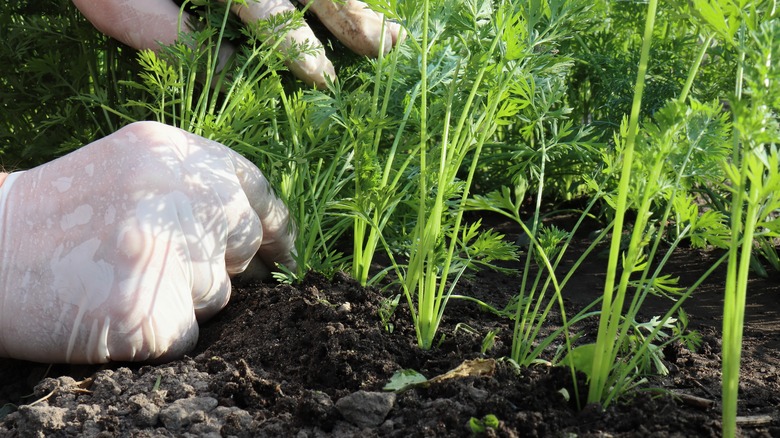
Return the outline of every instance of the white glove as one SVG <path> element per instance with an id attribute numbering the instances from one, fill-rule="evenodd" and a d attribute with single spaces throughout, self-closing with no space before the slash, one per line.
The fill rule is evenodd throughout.
<path id="1" fill-rule="evenodd" d="M 73 0 L 74 4 L 98 30 L 138 50 L 149 49 L 156 50 L 160 43 L 167 45 L 174 43 L 178 37 L 179 7 L 170 0 Z M 355 0 L 314 0 L 309 8 L 340 41 L 357 54 L 376 57 L 379 53 L 383 27 L 383 15 L 372 11 L 363 2 Z M 280 49 L 290 48 L 292 42 L 313 46 L 316 50 L 311 54 L 304 55 L 288 66 L 294 74 L 309 84 L 324 88 L 326 75 L 334 79 L 336 75 L 332 64 L 326 56 L 322 45 L 307 24 L 288 33 Z M 246 23 L 252 22 L 295 9 L 290 0 L 247 0 L 246 5 L 234 5 L 230 8 Z M 400 27 L 397 23 L 386 23 L 384 29 L 384 44 L 380 50 L 386 54 L 398 39 Z M 222 59 L 229 55 L 232 49 L 227 49 L 219 54 Z M 186 12 L 180 22 L 185 25 L 190 22 Z M 301 0 L 307 4 L 313 0 Z"/>
<path id="2" fill-rule="evenodd" d="M 254 257 L 269 269 L 279 262 L 294 270 L 294 237 L 286 207 L 272 192 L 266 179 L 253 164 L 223 145 L 163 124 L 139 121 L 59 159 L 30 170 L 12 173 L 0 184 L 0 356 L 43 362 L 100 363 L 111 361 L 171 360 L 193 349 L 198 337 L 198 321 L 211 317 L 228 303 L 231 287 L 229 276 L 243 271 Z"/>

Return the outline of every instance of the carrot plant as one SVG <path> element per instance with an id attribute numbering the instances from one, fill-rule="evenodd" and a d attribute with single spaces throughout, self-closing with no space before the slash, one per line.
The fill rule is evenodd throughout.
<path id="1" fill-rule="evenodd" d="M 477 224 L 464 224 L 463 214 L 482 148 L 497 128 L 505 104 L 510 105 L 509 90 L 516 81 L 521 53 L 516 46 L 526 29 L 517 6 L 509 2 L 436 2 L 426 1 L 400 10 L 406 15 L 398 16 L 408 35 L 406 62 L 403 79 L 396 87 L 407 87 L 403 92 L 407 101 L 398 127 L 408 126 L 405 131 L 397 130 L 399 141 L 408 141 L 416 135 L 414 146 L 393 143 L 391 151 L 402 145 L 415 154 L 413 162 L 404 161 L 403 167 L 414 165 L 414 190 L 404 202 L 411 210 L 414 225 L 409 236 L 408 261 L 405 265 L 398 260 L 394 249 L 386 246 L 410 307 L 419 345 L 425 349 L 431 348 L 454 285 L 467 268 L 479 258 L 512 258 L 514 252 L 494 233 L 479 233 Z M 372 229 L 378 229 L 376 221 L 371 221 Z M 389 3 L 381 9 L 394 10 Z"/>
<path id="2" fill-rule="evenodd" d="M 741 350 L 745 308 L 747 300 L 747 286 L 755 240 L 759 237 L 777 238 L 779 229 L 775 217 L 780 205 L 780 158 L 777 147 L 780 142 L 780 127 L 777 116 L 780 105 L 780 92 L 777 86 L 780 76 L 775 60 L 780 56 L 780 18 L 773 18 L 760 23 L 757 11 L 740 11 L 732 16 L 720 15 L 725 23 L 739 21 L 738 31 L 733 25 L 741 61 L 734 97 L 730 102 L 734 121 L 733 139 L 735 148 L 732 160 L 726 166 L 729 184 L 726 188 L 732 193 L 731 212 L 731 237 L 728 256 L 728 266 L 724 300 L 722 358 L 722 396 L 723 436 L 734 437 L 736 433 Z M 769 17 L 776 16 L 776 10 L 770 10 Z"/>
<path id="3" fill-rule="evenodd" d="M 588 356 L 589 389 L 588 401 L 609 405 L 621 394 L 639 383 L 644 372 L 641 365 L 651 363 L 647 358 L 659 352 L 657 342 L 668 343 L 672 338 L 663 339 L 662 332 L 692 292 L 723 260 L 716 263 L 693 285 L 687 288 L 680 288 L 675 279 L 661 274 L 673 250 L 686 238 L 699 245 L 706 243 L 724 246 L 728 238 L 723 215 L 716 212 L 700 214 L 694 199 L 686 190 L 687 178 L 701 169 L 696 167 L 695 155 L 705 153 L 724 154 L 728 149 L 728 124 L 716 104 L 702 104 L 693 100 L 686 104 L 688 90 L 703 58 L 701 52 L 693 59 L 683 92 L 677 99 L 670 100 L 656 112 L 652 121 L 640 122 L 640 109 L 654 27 L 657 2 L 650 0 L 648 8 L 632 111 L 615 139 L 616 156 L 605 161 L 619 176 L 616 194 L 605 198 L 615 211 L 614 226 L 611 243 L 597 339 L 595 344 L 578 347 L 580 356 Z M 636 333 L 638 311 L 649 293 L 672 296 L 676 301 L 671 307 L 638 342 L 632 333 Z M 623 236 L 626 211 L 630 208 L 635 211 L 636 218 L 627 236 Z M 664 254 L 659 253 L 661 240 L 667 237 L 672 238 Z M 668 233 L 668 224 L 674 222 L 675 233 Z M 675 338 L 686 340 L 680 327 Z"/>
<path id="4" fill-rule="evenodd" d="M 589 21 L 588 6 L 580 2 L 550 3 L 543 2 L 526 6 L 522 11 L 523 20 L 529 28 L 522 45 L 523 75 L 511 91 L 514 107 L 512 117 L 504 118 L 498 136 L 502 146 L 494 145 L 495 150 L 503 148 L 512 152 L 509 168 L 515 187 L 506 186 L 485 196 L 477 195 L 468 201 L 467 208 L 501 214 L 516 222 L 523 230 L 528 244 L 518 293 L 502 313 L 514 320 L 511 358 L 521 366 L 526 366 L 539 359 L 542 352 L 564 333 L 568 345 L 568 331 L 570 324 L 592 313 L 585 309 L 571 321 L 567 321 L 561 293 L 565 284 L 592 249 L 601 239 L 597 239 L 561 281 L 556 271 L 576 230 L 589 213 L 595 202 L 589 204 L 572 230 L 561 230 L 553 226 L 542 226 L 542 204 L 546 189 L 548 166 L 557 160 L 564 161 L 578 156 L 583 159 L 592 152 L 592 145 L 583 139 L 591 133 L 586 129 L 575 129 L 568 117 L 570 110 L 564 103 L 566 78 L 572 64 L 569 58 L 555 54 L 555 47 L 567 37 L 566 26 L 575 15 L 581 23 Z M 549 314 L 556 303 L 564 320 L 564 326 L 542 340 L 536 339 Z M 528 194 L 528 188 L 535 188 L 533 216 L 527 220 L 521 216 L 521 204 Z M 533 264 L 537 267 L 534 275 Z"/>
<path id="5" fill-rule="evenodd" d="M 356 175 L 354 197 L 346 201 L 354 215 L 353 238 L 353 275 L 362 284 L 366 284 L 374 255 L 381 240 L 387 239 L 386 230 L 398 207 L 413 190 L 413 181 L 408 178 L 410 167 L 419 151 L 419 145 L 408 146 L 405 152 L 401 154 L 402 142 L 408 137 L 407 130 L 414 109 L 419 97 L 422 83 L 418 82 L 410 91 L 394 86 L 399 63 L 408 60 L 409 53 L 398 48 L 388 56 L 380 55 L 376 62 L 371 95 L 371 114 L 361 122 L 370 129 L 364 144 L 357 143 L 355 164 Z M 388 110 L 392 102 L 397 101 L 399 92 L 408 97 L 400 108 L 396 108 L 398 117 L 390 117 Z M 392 133 L 393 138 L 384 154 L 380 148 L 384 131 Z M 398 15 L 385 14 L 390 17 L 401 19 Z"/>
<path id="6" fill-rule="evenodd" d="M 352 175 L 353 152 L 346 137 L 335 134 L 327 123 L 317 117 L 318 107 L 311 102 L 321 98 L 321 93 L 315 91 L 308 93 L 296 93 L 290 96 L 279 94 L 284 112 L 280 120 L 273 120 L 280 131 L 274 141 L 281 146 L 282 155 L 273 158 L 283 165 L 275 173 L 280 181 L 280 192 L 297 224 L 301 227 L 296 240 L 296 260 L 298 264 L 298 272 L 288 272 L 278 278 L 288 281 L 297 280 L 310 270 L 327 273 L 340 269 L 344 262 L 342 254 L 332 248 L 349 224 L 331 213 L 331 208 L 354 177 Z M 268 163 L 272 169 L 274 164 Z"/>
<path id="7" fill-rule="evenodd" d="M 407 94 L 408 90 L 395 83 L 399 63 L 407 60 L 409 55 L 404 48 L 399 47 L 386 55 L 382 54 L 366 68 L 352 75 L 341 78 L 340 82 L 331 84 L 326 92 L 321 93 L 313 100 L 315 119 L 334 128 L 350 154 L 352 190 L 344 190 L 346 195 L 333 204 L 332 214 L 349 218 L 352 222 L 352 276 L 363 285 L 374 282 L 386 272 L 381 270 L 376 276 L 369 278 L 372 261 L 381 241 L 392 238 L 392 222 L 399 204 L 406 201 L 413 187 L 408 171 L 416 155 L 415 146 L 403 148 L 408 137 L 407 130 L 420 91 L 418 85 Z"/>
<path id="8" fill-rule="evenodd" d="M 570 326 L 588 317 L 596 316 L 597 312 L 591 310 L 597 303 L 596 301 L 568 319 L 563 305 L 563 292 L 566 285 L 586 258 L 593 255 L 593 250 L 604 238 L 611 227 L 604 228 L 560 280 L 557 271 L 574 235 L 595 204 L 598 198 L 594 198 L 585 209 L 572 229 L 568 231 L 561 230 L 555 227 L 540 227 L 537 219 L 530 229 L 526 224 L 520 213 L 520 205 L 506 186 L 501 192 L 493 192 L 485 196 L 477 196 L 469 202 L 469 208 L 501 214 L 514 221 L 521 227 L 529 242 L 524 268 L 518 293 L 501 313 L 514 321 L 510 358 L 520 366 L 527 366 L 540 360 L 541 354 L 563 335 L 567 352 L 571 350 L 571 342 L 569 335 Z M 563 319 L 563 325 L 542 339 L 538 338 L 551 310 L 557 304 Z M 536 274 L 530 269 L 532 262 L 538 267 Z M 549 297 L 551 289 L 553 296 Z"/>

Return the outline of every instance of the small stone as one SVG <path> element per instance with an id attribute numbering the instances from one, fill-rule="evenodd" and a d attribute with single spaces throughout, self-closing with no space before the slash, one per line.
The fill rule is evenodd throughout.
<path id="1" fill-rule="evenodd" d="M 96 404 L 86 405 L 88 404 L 79 404 L 76 409 L 76 418 L 80 421 L 84 422 L 90 419 L 95 419 L 99 417 L 101 413 L 101 409 L 100 405 Z"/>
<path id="2" fill-rule="evenodd" d="M 122 393 L 122 388 L 113 375 L 114 373 L 110 370 L 105 370 L 97 375 L 92 385 L 91 389 L 93 392 L 94 397 L 102 399 L 112 399 Z"/>
<path id="3" fill-rule="evenodd" d="M 392 420 L 388 419 L 381 424 L 379 431 L 381 435 L 390 435 L 394 429 L 395 427 L 395 422 Z"/>
<path id="4" fill-rule="evenodd" d="M 130 397 L 129 402 L 138 407 L 135 416 L 138 425 L 144 427 L 151 427 L 155 426 L 158 420 L 158 416 L 160 411 L 159 406 L 145 394 L 136 394 Z"/>
<path id="5" fill-rule="evenodd" d="M 229 407 L 219 406 L 212 413 L 221 427 L 220 431 L 222 436 L 247 436 L 248 432 L 251 428 L 253 420 L 252 415 L 246 411 L 237 407 Z"/>
<path id="6" fill-rule="evenodd" d="M 336 309 L 338 314 L 346 314 L 351 313 L 352 309 L 351 303 L 347 302 L 346 302 L 342 304 Z"/>
<path id="7" fill-rule="evenodd" d="M 50 431 L 63 429 L 66 424 L 67 409 L 58 407 L 54 407 L 42 405 L 30 406 L 24 405 L 19 408 L 19 412 L 27 424 L 28 430 L 46 430 Z"/>
<path id="8" fill-rule="evenodd" d="M 47 377 L 42 380 L 35 386 L 34 393 L 34 398 L 41 398 L 54 391 L 61 387 L 61 382 L 53 378 Z"/>
<path id="9" fill-rule="evenodd" d="M 340 399 L 336 402 L 336 407 L 341 415 L 348 421 L 354 425 L 361 428 L 370 427 L 376 427 L 383 423 L 387 415 L 393 407 L 396 399 L 395 393 L 373 392 L 369 392 L 361 390 L 346 396 Z"/>
<path id="10" fill-rule="evenodd" d="M 206 414 L 218 406 L 218 402 L 215 398 L 209 397 L 191 397 L 193 398 L 180 399 L 175 401 L 160 411 L 159 418 L 168 430 L 173 431 L 179 431 L 188 426 L 194 422 L 201 422 L 205 420 Z"/>

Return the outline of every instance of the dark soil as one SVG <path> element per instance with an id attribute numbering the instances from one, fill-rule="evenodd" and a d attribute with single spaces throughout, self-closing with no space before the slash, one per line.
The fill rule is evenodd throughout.
<path id="1" fill-rule="evenodd" d="M 431 351 L 419 350 L 404 300 L 391 318 L 392 332 L 386 331 L 378 312 L 393 291 L 362 287 L 339 273 L 332 280 L 313 274 L 296 286 L 264 284 L 235 289 L 230 305 L 213 320 L 202 326 L 200 342 L 188 358 L 161 365 L 114 364 L 104 367 L 50 366 L 10 360 L 0 360 L 0 407 L 9 403 L 0 414 L 0 436 L 378 436 L 401 437 L 432 436 L 472 436 L 468 421 L 495 414 L 499 425 L 486 428 L 485 436 L 599 437 L 646 436 L 720 436 L 720 323 L 724 268 L 715 273 L 684 306 L 691 319 L 689 328 L 700 332 L 704 341 L 695 352 L 677 344 L 664 349 L 668 376 L 650 376 L 643 388 L 604 409 L 591 405 L 578 408 L 573 397 L 565 398 L 563 393 L 574 394 L 574 384 L 569 369 L 541 364 L 519 370 L 504 359 L 510 352 L 512 327 L 509 321 L 463 301 L 451 301 L 441 331 L 443 341 Z M 780 436 L 780 278 L 753 280 L 750 286 L 743 347 L 740 399 L 741 433 L 748 437 Z M 394 394 L 382 390 L 395 371 L 411 368 L 432 379 L 472 359 L 495 359 L 494 367 L 479 375 L 450 378 Z M 483 271 L 460 283 L 460 291 L 502 308 L 518 288 L 519 277 Z M 571 315 L 597 297 L 603 286 L 605 260 L 593 256 L 566 288 L 566 304 Z M 681 277 L 681 285 L 691 285 L 711 264 L 718 254 L 679 248 L 670 264 L 670 273 Z M 659 299 L 644 306 L 646 319 L 661 314 L 671 302 Z M 498 328 L 495 345 L 484 354 L 480 351 L 485 334 Z M 594 340 L 595 320 L 582 325 L 583 340 Z M 558 314 L 550 316 L 550 325 L 561 322 Z M 585 393 L 584 379 L 579 375 L 579 392 Z M 554 346 L 543 357 L 553 358 Z"/>

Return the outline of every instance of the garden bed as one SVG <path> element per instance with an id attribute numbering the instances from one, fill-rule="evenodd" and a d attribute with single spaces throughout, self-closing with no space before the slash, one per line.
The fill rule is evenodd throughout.
<path id="1" fill-rule="evenodd" d="M 297 285 L 260 284 L 236 289 L 228 307 L 202 328 L 200 340 L 191 357 L 161 365 L 113 364 L 103 367 L 54 367 L 9 360 L 0 361 L 0 404 L 12 403 L 20 407 L 1 421 L 0 436 L 179 436 L 189 434 L 196 436 L 471 436 L 470 420 L 476 424 L 493 414 L 499 422 L 497 427 L 485 426 L 487 436 L 720 436 L 720 327 L 723 268 L 700 287 L 685 307 L 690 316 L 690 329 L 700 330 L 703 342 L 696 352 L 677 345 L 664 349 L 669 376 L 650 377 L 643 390 L 610 406 L 606 411 L 592 405 L 577 409 L 570 370 L 541 364 L 519 370 L 502 358 L 509 354 L 512 328 L 509 321 L 462 301 L 450 302 L 442 329 L 443 341 L 430 352 L 417 348 L 408 310 L 403 300 L 391 318 L 393 332 L 386 331 L 378 314 L 390 292 L 363 287 L 340 273 L 330 280 L 312 273 Z M 743 353 L 739 411 L 744 436 L 780 436 L 780 335 L 780 309 L 776 298 L 780 292 L 780 280 L 772 278 L 751 280 L 748 302 Z M 519 278 L 491 272 L 481 272 L 460 283 L 461 292 L 501 307 L 516 291 Z M 593 255 L 566 289 L 566 305 L 572 310 L 578 310 L 602 293 L 605 260 Z M 431 379 L 479 358 L 482 368 L 471 376 L 441 379 L 394 394 L 382 390 L 395 371 L 410 368 Z M 714 254 L 678 248 L 670 265 L 685 286 L 696 280 L 714 260 Z M 493 329 L 500 329 L 494 347 L 481 355 L 483 336 Z M 659 299 L 642 308 L 648 319 L 669 306 Z M 596 320 L 578 328 L 587 333 L 581 340 L 593 341 Z M 555 314 L 547 320 L 550 328 L 561 322 Z M 584 380 L 579 389 L 584 399 Z"/>
<path id="2" fill-rule="evenodd" d="M 734 410 L 743 436 L 780 436 L 780 258 L 777 250 L 779 25 L 772 2 L 744 9 L 712 3 L 520 1 L 401 2 L 386 15 L 404 26 L 406 40 L 375 62 L 347 55 L 334 58 L 341 78 L 326 91 L 303 90 L 285 72 L 276 42 L 262 30 L 283 33 L 275 19 L 245 28 L 231 18 L 226 2 L 198 2 L 203 25 L 189 37 L 198 42 L 138 54 L 99 34 L 66 0 L 43 9 L 9 1 L 1 28 L 8 143 L 0 147 L 0 161 L 29 168 L 115 131 L 130 120 L 164 120 L 251 157 L 288 205 L 293 221 L 304 230 L 295 242 L 299 270 L 286 274 L 297 279 L 309 269 L 332 271 L 335 265 L 362 281 L 390 265 L 409 289 L 416 287 L 419 325 L 431 350 L 418 349 L 410 310 L 404 297 L 391 317 L 386 314 L 388 299 L 400 293 L 386 278 L 382 289 L 362 287 L 343 273 L 330 278 L 310 273 L 296 285 L 254 284 L 237 287 L 227 308 L 204 326 L 196 349 L 185 359 L 161 365 L 52 366 L 0 359 L 0 436 L 734 436 Z M 526 285 L 545 276 L 555 254 L 566 254 L 555 281 L 567 282 L 551 314 L 529 299 L 525 321 L 544 320 L 542 337 L 566 326 L 576 346 L 569 362 L 584 372 L 592 369 L 594 388 L 588 400 L 606 400 L 605 392 L 622 395 L 605 409 L 586 404 L 587 375 L 551 365 L 561 361 L 564 339 L 558 336 L 531 366 L 515 367 L 507 356 L 532 361 L 512 347 L 513 322 L 472 302 L 452 300 L 438 323 L 436 275 L 457 283 L 456 292 L 502 308 Z M 641 332 L 668 311 L 670 301 L 656 298 L 613 314 L 597 327 L 596 317 L 567 325 L 609 286 L 606 302 L 627 303 L 625 293 L 692 287 L 722 255 L 682 246 L 712 246 L 733 249 L 727 308 L 723 304 L 727 263 L 723 263 L 685 304 L 691 329 L 701 333 L 701 345 L 671 344 L 652 349 L 669 339 Z M 514 249 L 494 234 L 477 232 L 475 210 L 513 218 L 513 225 L 487 217 L 491 227 L 534 250 L 514 265 L 543 270 L 524 277 L 486 271 L 459 277 L 463 265 L 513 260 Z M 586 198 L 585 223 L 597 216 L 603 233 L 588 225 L 569 245 L 573 219 L 557 228 L 539 227 L 553 201 Z M 669 374 L 649 376 L 635 391 L 623 391 L 632 381 L 614 370 L 634 370 L 637 363 L 625 360 L 614 366 L 614 351 L 642 353 L 635 356 Z M 225 81 L 219 87 L 195 79 L 216 76 L 217 66 L 208 61 L 221 42 L 214 35 L 237 37 L 238 55 L 222 68 Z M 382 389 L 398 370 L 416 370 L 430 380 L 394 394 Z M 750 280 L 741 343 L 742 280 L 750 262 L 767 263 L 770 278 Z M 734 371 L 742 348 L 738 404 L 734 390 L 726 393 L 721 418 L 721 380 L 738 384 Z M 570 280 L 566 275 L 593 239 L 602 239 Z M 524 288 L 524 293 L 546 295 L 558 287 L 541 282 Z M 628 237 L 607 248 L 609 230 Z M 635 275 L 612 283 L 621 265 Z"/>

